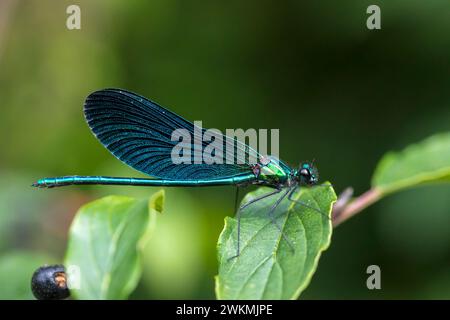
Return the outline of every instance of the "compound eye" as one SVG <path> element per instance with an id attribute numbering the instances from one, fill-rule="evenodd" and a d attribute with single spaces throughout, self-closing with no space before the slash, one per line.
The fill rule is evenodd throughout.
<path id="1" fill-rule="evenodd" d="M 310 175 L 310 171 L 308 169 L 304 168 L 300 170 L 300 175 L 304 176 L 305 177 L 309 177 Z"/>

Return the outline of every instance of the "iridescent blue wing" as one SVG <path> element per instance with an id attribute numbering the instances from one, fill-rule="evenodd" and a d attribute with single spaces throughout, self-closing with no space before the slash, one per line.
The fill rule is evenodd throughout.
<path id="1" fill-rule="evenodd" d="M 154 102 L 136 94 L 120 89 L 105 89 L 93 93 L 88 96 L 85 103 L 84 111 L 87 122 L 93 133 L 110 152 L 120 160 L 135 169 L 153 177 L 164 179 L 185 180 L 229 178 L 251 173 L 252 169 L 248 162 L 249 155 L 259 158 L 257 152 L 236 140 L 236 147 L 244 150 L 246 162 L 240 164 L 236 163 L 238 153 L 225 146 L 231 142 L 224 137 L 223 141 L 224 147 L 224 157 L 228 152 L 233 152 L 234 160 L 232 164 L 210 164 L 203 158 L 203 164 L 174 164 L 171 157 L 172 148 L 180 142 L 171 140 L 173 131 L 177 129 L 186 129 L 194 138 L 194 124 L 184 119 Z M 203 150 L 210 142 L 202 142 Z M 192 162 L 196 160 L 192 155 Z"/>

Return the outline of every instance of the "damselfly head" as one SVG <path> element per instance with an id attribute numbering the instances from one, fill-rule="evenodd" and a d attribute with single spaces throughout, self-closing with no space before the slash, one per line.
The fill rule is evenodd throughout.
<path id="1" fill-rule="evenodd" d="M 319 180 L 319 176 L 317 168 L 313 165 L 314 164 L 309 162 L 305 162 L 300 165 L 300 166 L 296 174 L 298 180 L 300 184 L 304 185 L 308 185 L 312 186 L 317 184 Z"/>

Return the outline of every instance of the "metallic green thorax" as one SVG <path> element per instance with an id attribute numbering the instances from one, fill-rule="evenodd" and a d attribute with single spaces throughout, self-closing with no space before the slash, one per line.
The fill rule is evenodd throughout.
<path id="1" fill-rule="evenodd" d="M 256 168 L 258 170 L 254 170 L 256 176 L 259 181 L 264 183 L 268 185 L 283 185 L 288 182 L 291 175 L 291 169 L 280 162 L 278 162 L 272 159 L 266 164 L 258 164 Z"/>

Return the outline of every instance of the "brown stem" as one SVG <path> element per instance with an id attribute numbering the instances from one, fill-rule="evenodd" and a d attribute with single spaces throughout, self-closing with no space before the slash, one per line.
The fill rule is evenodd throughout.
<path id="1" fill-rule="evenodd" d="M 354 200 L 352 202 L 348 203 L 350 197 L 353 191 L 351 188 L 347 188 L 340 196 L 333 209 L 332 215 L 333 219 L 333 226 L 335 227 L 356 214 L 360 212 L 364 209 L 380 199 L 382 195 L 379 189 L 374 188 L 369 190 Z"/>

